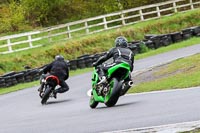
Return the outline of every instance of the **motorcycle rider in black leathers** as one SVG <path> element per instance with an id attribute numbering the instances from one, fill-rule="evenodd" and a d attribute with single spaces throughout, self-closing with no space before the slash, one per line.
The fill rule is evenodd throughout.
<path id="1" fill-rule="evenodd" d="M 117 37 L 115 41 L 115 47 L 110 49 L 104 56 L 100 57 L 97 61 L 93 63 L 93 66 L 97 68 L 99 76 L 101 77 L 101 81 L 97 84 L 105 82 L 106 80 L 105 74 L 108 69 L 113 66 L 117 64 L 122 62 L 126 62 L 130 65 L 131 69 L 131 72 L 133 71 L 134 65 L 133 66 L 134 60 L 134 54 L 128 47 L 128 42 L 126 38 L 122 36 L 118 37 Z M 132 74 L 130 74 L 128 78 L 124 80 L 125 86 L 121 95 L 124 95 L 128 90 L 131 86 L 131 84 L 127 84 L 131 81 L 132 83 L 131 75 Z M 109 59 L 112 58 L 114 60 L 112 64 L 107 64 L 99 65 L 101 64 Z"/>
<path id="2" fill-rule="evenodd" d="M 57 55 L 56 57 L 55 55 L 55 60 L 51 63 L 46 66 L 43 70 L 43 73 L 45 73 L 41 76 L 40 81 L 41 85 L 39 89 L 37 90 L 40 92 L 40 96 L 43 91 L 44 83 L 43 84 L 42 79 L 45 79 L 48 75 L 52 75 L 57 76 L 60 82 L 60 88 L 57 89 L 53 91 L 54 97 L 55 98 L 56 98 L 56 94 L 59 93 L 63 93 L 69 90 L 69 86 L 66 84 L 65 80 L 67 80 L 69 76 L 69 71 L 67 62 L 65 61 L 63 56 L 59 55 Z"/>

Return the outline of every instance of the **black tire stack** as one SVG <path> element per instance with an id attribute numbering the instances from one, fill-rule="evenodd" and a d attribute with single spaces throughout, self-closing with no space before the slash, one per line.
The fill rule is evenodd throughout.
<path id="1" fill-rule="evenodd" d="M 129 48 L 136 54 L 142 53 L 141 52 L 141 41 L 134 41 L 129 43 Z"/>
<path id="2" fill-rule="evenodd" d="M 69 62 L 70 70 L 76 70 L 77 68 L 77 60 L 70 60 Z"/>
<path id="3" fill-rule="evenodd" d="M 193 30 L 190 28 L 186 28 L 188 29 L 183 29 L 182 32 L 183 40 L 186 40 L 192 37 L 193 35 Z"/>
<path id="4" fill-rule="evenodd" d="M 0 88 L 6 87 L 5 78 L 1 77 L 0 78 Z"/>
<path id="5" fill-rule="evenodd" d="M 175 43 L 178 42 L 182 41 L 183 39 L 181 32 L 175 32 L 170 34 L 173 42 Z"/>
<path id="6" fill-rule="evenodd" d="M 27 70 L 19 72 L 15 72 L 13 71 L 5 74 L 1 76 L 0 77 L 0 88 L 13 86 L 14 85 L 21 83 L 29 82 L 34 81 L 39 79 L 40 77 L 39 69 L 29 69 L 31 70 Z"/>
<path id="7" fill-rule="evenodd" d="M 200 37 L 200 26 L 194 26 L 196 27 L 191 27 L 193 35 L 193 36 L 197 36 Z"/>
<path id="8" fill-rule="evenodd" d="M 17 73 L 13 76 L 15 76 L 18 83 L 24 83 L 24 72 L 20 72 L 18 73 Z"/>
<path id="9" fill-rule="evenodd" d="M 199 37 L 200 35 L 200 26 L 194 26 L 196 27 L 192 27 L 181 30 L 181 32 L 177 32 L 166 34 L 157 35 L 153 34 L 148 34 L 144 36 L 145 39 L 141 41 L 133 41 L 129 43 L 129 46 L 130 48 L 135 54 L 140 53 L 141 53 L 142 48 L 141 47 L 142 44 L 144 44 L 150 49 L 156 49 L 161 47 L 170 45 L 174 43 L 189 39 L 190 38 L 194 36 Z"/>

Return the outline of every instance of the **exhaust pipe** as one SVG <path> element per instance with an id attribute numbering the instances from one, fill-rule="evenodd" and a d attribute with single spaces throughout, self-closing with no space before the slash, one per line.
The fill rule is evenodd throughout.
<path id="1" fill-rule="evenodd" d="M 128 83 L 126 82 L 124 87 L 122 89 L 120 93 L 120 96 L 125 95 L 127 91 L 131 88 L 132 85 L 133 87 L 133 81 L 128 81 Z"/>
<path id="2" fill-rule="evenodd" d="M 129 81 L 128 84 L 129 86 L 133 86 L 133 81 Z"/>

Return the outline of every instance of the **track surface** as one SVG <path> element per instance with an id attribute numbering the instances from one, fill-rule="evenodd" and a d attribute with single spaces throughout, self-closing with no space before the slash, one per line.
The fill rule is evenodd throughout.
<path id="1" fill-rule="evenodd" d="M 91 87 L 91 73 L 87 73 L 82 75 L 72 77 L 66 82 L 69 84 L 70 88 L 69 92 L 58 95 L 58 99 L 50 99 L 47 105 L 43 106 L 40 104 L 40 100 L 36 87 L 0 96 L 0 133 L 74 133 L 90 133 L 103 132 L 133 128 L 137 128 L 162 125 L 183 122 L 200 120 L 200 93 L 199 88 L 181 90 L 150 93 L 137 94 L 125 96 L 120 98 L 116 106 L 111 108 L 107 108 L 103 104 L 99 104 L 96 109 L 90 109 L 88 102 L 89 102 L 89 98 L 86 94 Z M 140 60 L 135 61 L 135 71 L 139 71 L 180 58 L 198 53 L 200 53 L 200 45 L 193 46 L 177 50 L 154 56 Z"/>

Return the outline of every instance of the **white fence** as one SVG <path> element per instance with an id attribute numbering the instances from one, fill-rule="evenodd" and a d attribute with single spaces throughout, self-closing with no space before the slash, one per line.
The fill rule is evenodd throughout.
<path id="1" fill-rule="evenodd" d="M 174 0 L 170 1 L 151 5 L 126 10 L 122 10 L 122 11 L 104 15 L 73 22 L 68 23 L 51 27 L 45 28 L 38 31 L 30 32 L 19 34 L 8 36 L 0 37 L 0 54 L 5 54 L 28 49 L 38 47 L 54 42 L 68 39 L 73 37 L 77 37 L 89 34 L 91 34 L 115 28 L 121 27 L 121 26 L 133 24 L 138 22 L 158 18 L 162 16 L 166 16 L 171 15 L 178 12 L 183 12 L 195 9 L 200 7 L 200 0 Z"/>

